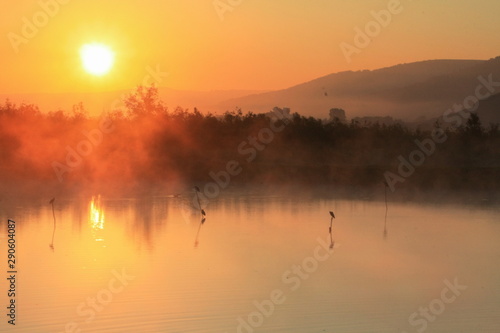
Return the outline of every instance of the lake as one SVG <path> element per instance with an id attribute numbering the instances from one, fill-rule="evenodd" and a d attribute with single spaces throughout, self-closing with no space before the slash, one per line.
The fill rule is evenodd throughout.
<path id="1" fill-rule="evenodd" d="M 348 199 L 308 196 L 297 193 L 266 195 L 245 192 L 226 193 L 209 203 L 201 202 L 207 216 L 202 224 L 202 213 L 193 205 L 194 191 L 180 194 L 141 198 L 110 198 L 96 194 L 74 198 L 56 198 L 52 206 L 49 198 L 37 201 L 2 201 L 1 257 L 0 266 L 3 274 L 9 278 L 7 263 L 8 219 L 15 220 L 15 326 L 8 324 L 9 280 L 1 283 L 2 319 L 0 330 L 22 332 L 294 332 L 300 333 L 341 332 L 397 333 L 424 332 L 457 333 L 498 332 L 500 325 L 500 207 L 490 204 L 387 202 L 371 199 Z"/>

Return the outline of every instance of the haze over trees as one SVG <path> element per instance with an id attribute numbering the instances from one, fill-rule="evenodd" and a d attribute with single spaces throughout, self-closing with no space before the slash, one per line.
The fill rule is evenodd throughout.
<path id="1" fill-rule="evenodd" d="M 331 187 L 367 188 L 380 186 L 387 171 L 397 173 L 401 156 L 406 159 L 412 151 L 419 149 L 414 140 L 424 141 L 432 136 L 431 130 L 412 130 L 399 123 L 388 125 L 341 121 L 337 118 L 329 122 L 295 113 L 288 118 L 277 119 L 269 114 L 242 113 L 238 110 L 226 113 L 220 117 L 180 108 L 169 110 L 159 98 L 155 87 L 140 87 L 125 100 L 126 110 L 113 112 L 103 117 L 89 117 L 82 104 L 75 107 L 70 113 L 62 111 L 43 113 L 35 105 L 14 105 L 8 102 L 0 106 L 0 183 L 4 191 L 77 191 L 82 188 L 122 192 L 144 189 L 160 191 L 214 181 L 212 174 L 225 170 L 229 161 L 236 161 L 242 172 L 231 178 L 230 186 L 243 185 L 323 185 Z M 436 144 L 435 151 L 397 188 L 405 191 L 438 189 L 496 191 L 500 182 L 500 131 L 498 126 L 482 126 L 479 116 L 473 114 L 458 128 L 442 128 L 446 141 Z"/>

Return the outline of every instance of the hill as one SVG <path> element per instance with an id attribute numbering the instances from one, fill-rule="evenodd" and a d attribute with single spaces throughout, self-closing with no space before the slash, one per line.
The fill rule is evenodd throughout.
<path id="1" fill-rule="evenodd" d="M 287 89 L 242 97 L 228 100 L 220 104 L 220 108 L 230 109 L 238 106 L 244 111 L 265 112 L 276 106 L 288 107 L 302 115 L 327 118 L 330 108 L 343 108 L 346 112 L 349 119 L 358 116 L 390 116 L 408 121 L 423 117 L 436 117 L 456 103 L 462 103 L 465 97 L 474 93 L 479 83 L 478 76 L 487 78 L 491 73 L 500 83 L 500 57 L 488 60 L 433 60 L 399 65 L 370 71 L 342 72 L 328 75 Z"/>
<path id="2" fill-rule="evenodd" d="M 190 109 L 196 107 L 202 112 L 219 114 L 241 108 L 243 112 L 266 113 L 276 106 L 289 108 L 294 112 L 323 119 L 328 118 L 329 110 L 333 108 L 340 108 L 345 110 L 348 119 L 359 117 L 391 117 L 412 123 L 429 121 L 438 117 L 455 104 L 461 104 L 466 97 L 474 94 L 479 83 L 478 77 L 488 78 L 491 74 L 495 82 L 500 82 L 500 57 L 488 60 L 431 60 L 405 64 L 375 70 L 349 71 L 331 74 L 286 89 L 268 92 L 241 90 L 213 91 L 185 91 L 168 88 L 159 88 L 160 97 L 171 110 L 179 106 Z M 0 101 L 4 102 L 7 98 L 16 103 L 25 103 L 38 105 L 42 111 L 71 110 L 72 106 L 81 102 L 91 115 L 99 114 L 103 111 L 108 111 L 120 105 L 120 96 L 124 96 L 131 91 L 115 91 L 94 93 L 28 94 L 9 95 L 0 93 Z M 498 85 L 493 93 L 500 93 Z M 498 119 L 497 115 L 491 115 L 491 119 Z M 486 118 L 482 123 L 490 122 Z"/>

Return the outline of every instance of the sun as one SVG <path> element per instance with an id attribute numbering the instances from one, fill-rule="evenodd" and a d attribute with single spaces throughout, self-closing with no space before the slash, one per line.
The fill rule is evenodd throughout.
<path id="1" fill-rule="evenodd" d="M 85 71 L 92 75 L 101 76 L 107 74 L 111 69 L 114 63 L 114 57 L 115 55 L 111 48 L 103 44 L 97 43 L 90 43 L 82 46 L 80 50 L 80 55 L 82 62 L 83 67 Z"/>

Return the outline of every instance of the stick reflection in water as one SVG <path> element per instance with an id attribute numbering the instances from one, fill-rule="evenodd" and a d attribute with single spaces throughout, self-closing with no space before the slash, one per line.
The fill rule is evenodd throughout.
<path id="1" fill-rule="evenodd" d="M 205 217 L 202 217 L 200 222 L 198 230 L 196 236 L 194 246 L 195 248 L 198 247 L 199 243 L 199 237 L 201 228 L 204 223 L 206 219 Z"/>
<path id="2" fill-rule="evenodd" d="M 387 188 L 389 187 L 388 183 L 384 180 L 383 182 L 384 186 L 385 205 L 386 209 L 385 210 L 385 216 L 384 225 L 383 238 L 386 239 L 387 239 L 388 235 L 387 222 L 388 206 L 387 197 Z"/>

